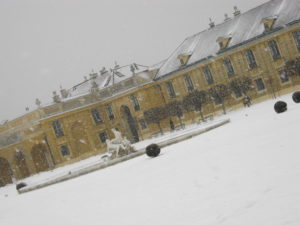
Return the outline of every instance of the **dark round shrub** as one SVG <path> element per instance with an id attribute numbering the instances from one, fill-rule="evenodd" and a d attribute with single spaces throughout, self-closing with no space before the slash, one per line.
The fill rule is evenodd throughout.
<path id="1" fill-rule="evenodd" d="M 274 110 L 278 113 L 282 113 L 286 111 L 287 109 L 287 103 L 283 101 L 280 101 L 276 102 L 274 106 Z"/>
<path id="2" fill-rule="evenodd" d="M 16 190 L 20 190 L 22 188 L 27 186 L 27 184 L 23 182 L 19 183 L 16 185 Z"/>
<path id="3" fill-rule="evenodd" d="M 292 98 L 295 103 L 300 103 L 300 91 L 297 91 L 293 93 Z"/>
<path id="4" fill-rule="evenodd" d="M 156 144 L 151 144 L 147 146 L 146 149 L 146 154 L 150 157 L 157 157 L 160 153 L 160 147 Z"/>

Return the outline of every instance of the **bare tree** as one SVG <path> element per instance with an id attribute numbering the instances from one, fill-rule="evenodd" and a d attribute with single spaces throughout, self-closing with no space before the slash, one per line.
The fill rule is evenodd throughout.
<path id="1" fill-rule="evenodd" d="M 147 122 L 147 123 L 151 124 L 152 123 L 156 123 L 158 126 L 161 134 L 163 134 L 163 131 L 161 127 L 160 122 L 168 117 L 167 111 L 166 111 L 165 107 L 158 106 L 150 109 L 144 112 L 144 117 Z"/>
<path id="2" fill-rule="evenodd" d="M 201 91 L 195 90 L 191 92 L 186 96 L 184 97 L 183 102 L 183 108 L 187 111 L 199 111 L 202 121 L 204 121 L 204 118 L 202 110 L 203 105 L 207 103 L 209 101 L 209 97 L 207 92 L 205 91 Z"/>
<path id="3" fill-rule="evenodd" d="M 182 119 L 180 118 L 184 115 L 183 114 L 182 102 L 178 101 L 171 101 L 173 102 L 169 102 L 165 107 L 166 111 L 168 115 L 168 116 L 172 117 L 170 116 L 177 116 L 179 120 L 181 128 L 183 128 Z"/>
<path id="4" fill-rule="evenodd" d="M 227 86 L 223 84 L 219 84 L 221 85 L 217 85 L 209 89 L 208 92 L 211 98 L 218 104 L 218 103 L 222 104 L 223 113 L 226 114 L 225 104 L 224 103 L 226 99 L 227 98 L 229 97 L 231 93 L 231 89 Z"/>
<path id="5" fill-rule="evenodd" d="M 229 83 L 229 87 L 234 93 L 242 95 L 242 94 L 246 95 L 248 91 L 250 91 L 252 88 L 252 79 L 250 77 L 244 76 L 242 77 L 240 77 L 233 80 Z"/>
<path id="6" fill-rule="evenodd" d="M 300 76 L 300 57 L 298 57 L 292 60 L 287 61 L 285 64 L 284 69 L 286 73 L 289 77 L 296 76 Z"/>

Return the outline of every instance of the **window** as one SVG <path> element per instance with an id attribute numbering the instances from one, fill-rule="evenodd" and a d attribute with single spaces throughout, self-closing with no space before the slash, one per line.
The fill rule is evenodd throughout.
<path id="1" fill-rule="evenodd" d="M 109 120 L 114 120 L 114 115 L 112 110 L 111 105 L 105 105 L 106 110 Z"/>
<path id="2" fill-rule="evenodd" d="M 261 91 L 265 89 L 265 86 L 263 81 L 262 78 L 259 78 L 255 80 L 255 81 L 257 88 L 258 91 Z"/>
<path id="3" fill-rule="evenodd" d="M 283 71 L 279 71 L 279 75 L 282 83 L 288 82 L 289 80 L 289 78 L 285 70 L 281 70 Z"/>
<path id="4" fill-rule="evenodd" d="M 239 89 L 234 89 L 233 91 L 235 95 L 236 99 L 237 98 L 243 97 L 241 96 L 243 95 L 241 90 Z"/>
<path id="5" fill-rule="evenodd" d="M 145 120 L 144 119 L 140 119 L 142 120 L 139 120 L 140 125 L 142 130 L 147 129 L 147 124 Z"/>
<path id="6" fill-rule="evenodd" d="M 191 55 L 190 53 L 184 53 L 179 55 L 178 54 L 178 58 L 180 61 L 181 66 L 185 66 L 187 63 Z"/>
<path id="7" fill-rule="evenodd" d="M 281 58 L 281 57 L 277 44 L 275 40 L 272 40 L 268 42 L 269 48 L 270 48 L 273 60 L 277 60 L 277 59 Z"/>
<path id="8" fill-rule="evenodd" d="M 137 98 L 136 95 L 130 95 L 130 98 L 134 107 L 135 111 L 136 111 L 140 110 L 140 106 Z"/>
<path id="9" fill-rule="evenodd" d="M 219 45 L 220 49 L 221 50 L 225 49 L 228 46 L 231 39 L 231 38 L 230 34 L 229 36 L 222 36 L 217 38 L 217 41 Z"/>
<path id="10" fill-rule="evenodd" d="M 91 110 L 92 115 L 94 120 L 96 124 L 99 124 L 103 122 L 101 118 L 100 113 L 98 109 L 95 108 Z"/>
<path id="11" fill-rule="evenodd" d="M 63 157 L 64 156 L 70 155 L 69 149 L 67 145 L 64 145 L 60 146 L 60 150 Z"/>
<path id="12" fill-rule="evenodd" d="M 253 51 L 249 49 L 250 50 L 246 50 L 246 56 L 248 63 L 250 69 L 256 68 L 257 66 L 257 65 Z"/>
<path id="13" fill-rule="evenodd" d="M 203 69 L 203 70 L 205 77 L 206 80 L 208 84 L 210 84 L 214 83 L 214 80 L 212 75 L 211 72 L 210 68 L 207 66 L 206 65 Z"/>
<path id="14" fill-rule="evenodd" d="M 185 74 L 184 77 L 185 82 L 187 89 L 189 92 L 194 90 L 194 86 L 190 76 L 187 74 Z"/>
<path id="15" fill-rule="evenodd" d="M 53 121 L 52 124 L 56 137 L 59 137 L 64 136 L 64 133 L 62 129 L 60 121 L 56 120 L 57 121 Z"/>
<path id="16" fill-rule="evenodd" d="M 270 25 L 268 23 L 264 23 L 264 25 L 265 31 L 269 31 L 270 29 Z"/>
<path id="17" fill-rule="evenodd" d="M 230 77 L 230 76 L 234 75 L 234 70 L 232 64 L 231 65 L 231 60 L 229 59 L 224 59 L 224 64 L 226 68 L 228 76 Z"/>
<path id="18" fill-rule="evenodd" d="M 181 65 L 184 65 L 185 64 L 183 59 L 181 57 L 180 60 Z"/>
<path id="19" fill-rule="evenodd" d="M 222 104 L 222 101 L 220 97 L 217 97 L 213 99 L 216 105 L 218 105 Z"/>
<path id="20" fill-rule="evenodd" d="M 104 130 L 104 132 L 100 132 L 99 134 L 99 138 L 102 143 L 105 143 L 108 138 L 107 134 Z"/>
<path id="21" fill-rule="evenodd" d="M 298 31 L 293 32 L 294 39 L 296 43 L 297 48 L 300 52 L 300 30 Z"/>
<path id="22" fill-rule="evenodd" d="M 222 48 L 223 50 L 224 46 L 223 42 L 219 42 L 219 46 L 221 50 Z"/>
<path id="23" fill-rule="evenodd" d="M 175 98 L 176 96 L 174 89 L 173 84 L 171 81 L 167 81 L 169 82 L 166 82 L 167 90 L 168 90 L 168 94 L 171 98 Z"/>
<path id="24" fill-rule="evenodd" d="M 277 19 L 277 16 L 268 16 L 270 17 L 263 18 L 262 21 L 264 25 L 265 31 L 263 32 L 267 32 L 270 31 L 273 27 L 274 24 Z"/>

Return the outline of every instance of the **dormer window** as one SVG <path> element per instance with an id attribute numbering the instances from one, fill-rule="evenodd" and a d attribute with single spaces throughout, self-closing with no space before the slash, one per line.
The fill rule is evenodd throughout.
<path id="1" fill-rule="evenodd" d="M 191 53 L 186 53 L 178 55 L 178 58 L 180 61 L 181 66 L 185 66 L 187 63 L 191 55 Z"/>
<path id="2" fill-rule="evenodd" d="M 267 32 L 271 30 L 272 29 L 275 22 L 277 18 L 277 16 L 270 16 L 272 17 L 267 17 L 263 19 L 262 18 L 262 22 L 264 25 L 265 32 Z"/>
<path id="3" fill-rule="evenodd" d="M 226 48 L 227 48 L 228 45 L 231 39 L 231 36 L 226 36 L 228 37 L 220 37 L 217 39 L 218 45 L 219 43 L 220 50 L 222 50 Z"/>
<path id="4" fill-rule="evenodd" d="M 223 42 L 219 42 L 220 49 L 223 49 L 224 47 L 224 46 Z"/>

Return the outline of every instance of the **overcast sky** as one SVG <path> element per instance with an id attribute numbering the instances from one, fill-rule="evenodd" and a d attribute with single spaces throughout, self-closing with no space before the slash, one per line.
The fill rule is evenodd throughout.
<path id="1" fill-rule="evenodd" d="M 35 108 L 35 99 L 40 98 L 44 104 L 52 101 L 52 91 L 59 91 L 59 87 L 69 88 L 83 80 L 93 69 L 97 72 L 104 66 L 108 68 L 113 67 L 115 61 L 122 65 L 134 62 L 145 65 L 152 65 L 168 57 L 185 38 L 207 28 L 210 16 L 217 24 L 223 22 L 225 13 L 231 16 L 235 5 L 243 12 L 264 3 L 268 0 L 119 0 L 0 0 L 0 99 L 1 105 L 0 122 L 6 119 L 12 119 L 24 113 L 27 106 L 31 109 Z"/>

